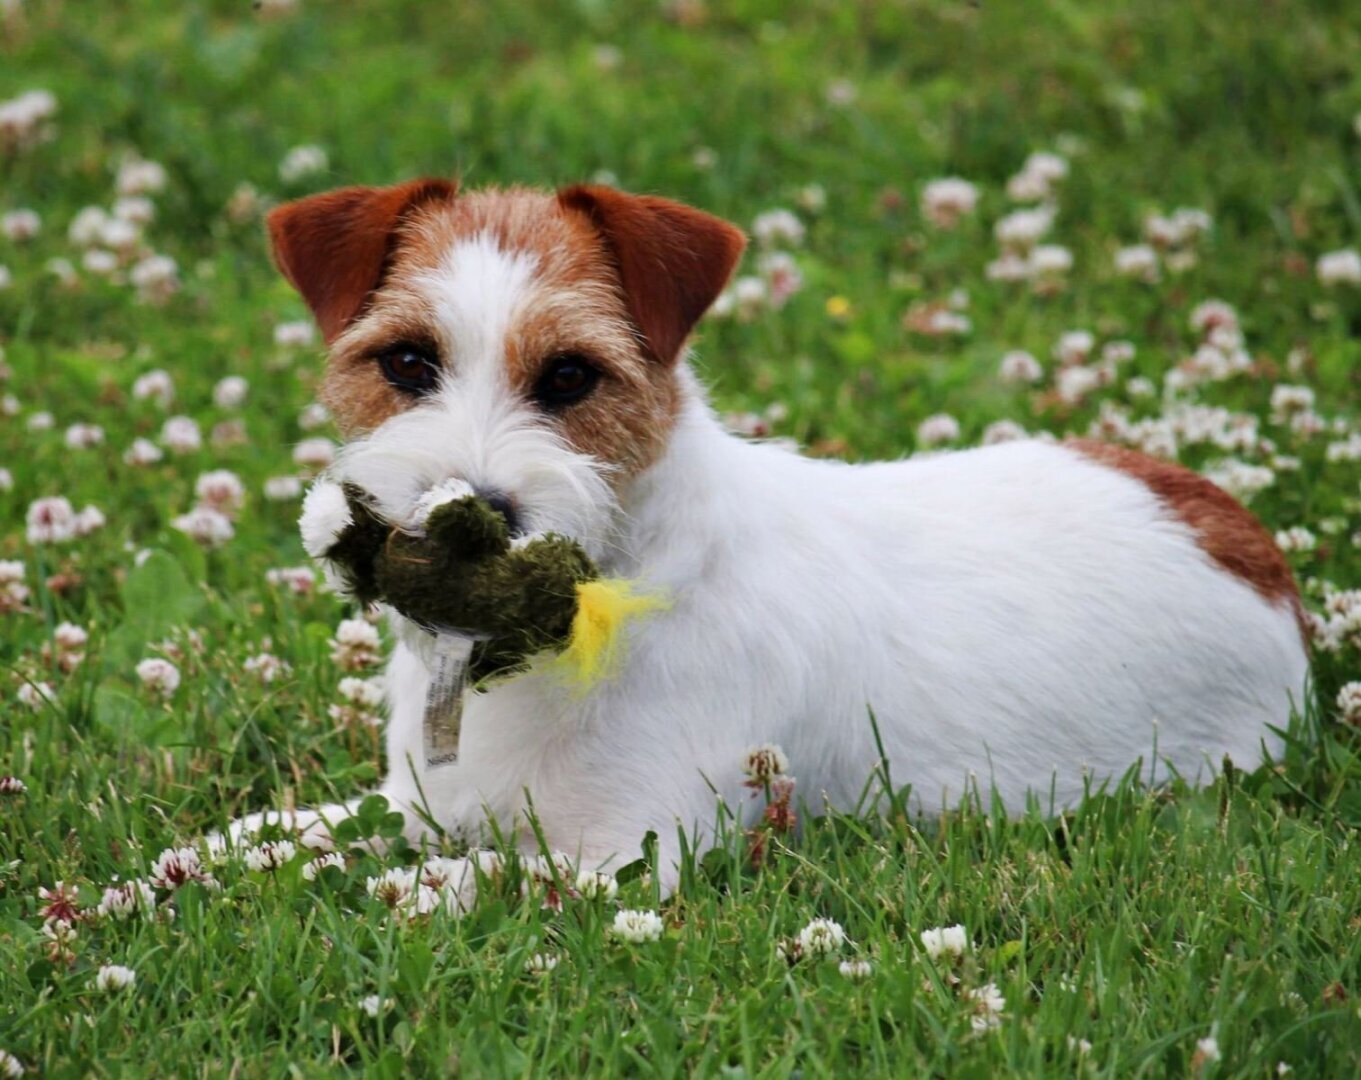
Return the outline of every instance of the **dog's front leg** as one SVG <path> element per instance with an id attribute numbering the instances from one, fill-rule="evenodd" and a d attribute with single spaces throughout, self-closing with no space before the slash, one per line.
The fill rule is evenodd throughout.
<path id="1" fill-rule="evenodd" d="M 338 824 L 356 813 L 362 799 L 353 799 L 344 803 L 328 804 L 313 809 L 291 810 L 268 810 L 251 813 L 231 822 L 228 827 L 228 834 L 234 847 L 249 845 L 264 830 L 273 828 L 290 835 L 295 835 L 305 847 L 328 851 L 335 845 L 331 833 Z"/>

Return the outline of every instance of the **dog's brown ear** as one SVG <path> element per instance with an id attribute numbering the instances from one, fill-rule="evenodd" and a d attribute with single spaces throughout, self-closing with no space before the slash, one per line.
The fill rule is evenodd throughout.
<path id="1" fill-rule="evenodd" d="M 675 360 L 689 332 L 725 286 L 747 243 L 742 231 L 727 222 L 684 205 L 658 197 L 630 195 L 605 186 L 579 185 L 560 190 L 557 198 L 562 207 L 586 214 L 604 239 L 614 259 L 631 314 L 652 356 L 665 364 Z"/>
<path id="2" fill-rule="evenodd" d="M 390 256 L 395 232 L 402 219 L 414 209 L 431 201 L 453 199 L 457 185 L 444 179 L 422 179 L 387 187 L 347 187 L 290 202 L 271 211 L 267 219 L 274 258 L 280 270 L 307 302 L 327 342 L 332 342 L 361 311 L 369 295 L 378 287 Z"/>

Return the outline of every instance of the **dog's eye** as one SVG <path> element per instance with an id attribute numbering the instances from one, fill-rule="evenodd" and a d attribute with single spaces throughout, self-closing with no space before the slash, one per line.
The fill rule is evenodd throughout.
<path id="1" fill-rule="evenodd" d="M 564 353 L 554 357 L 549 361 L 534 387 L 533 395 L 536 402 L 542 407 L 548 409 L 559 408 L 581 400 L 593 390 L 600 378 L 600 371 L 584 356 L 574 353 Z"/>
<path id="2" fill-rule="evenodd" d="M 439 370 L 437 363 L 428 353 L 410 346 L 402 345 L 385 352 L 378 357 L 380 367 L 384 375 L 391 384 L 399 389 L 422 395 L 435 387 Z"/>

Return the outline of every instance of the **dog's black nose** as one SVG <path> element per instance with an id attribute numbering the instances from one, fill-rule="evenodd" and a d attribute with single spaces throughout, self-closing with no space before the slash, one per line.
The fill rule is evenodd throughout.
<path id="1" fill-rule="evenodd" d="M 507 530 L 512 537 L 518 534 L 518 520 L 513 501 L 505 493 L 498 491 L 480 492 L 479 495 L 488 506 L 502 517 L 506 524 Z"/>

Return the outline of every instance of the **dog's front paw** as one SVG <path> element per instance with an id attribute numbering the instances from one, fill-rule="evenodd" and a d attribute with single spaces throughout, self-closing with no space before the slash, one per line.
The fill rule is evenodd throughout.
<path id="1" fill-rule="evenodd" d="M 337 804 L 312 810 L 270 810 L 252 813 L 237 819 L 228 825 L 227 835 L 233 847 L 239 848 L 255 843 L 262 832 L 272 830 L 295 837 L 302 846 L 313 850 L 330 851 L 336 847 L 331 830 L 354 812 L 349 805 Z"/>

